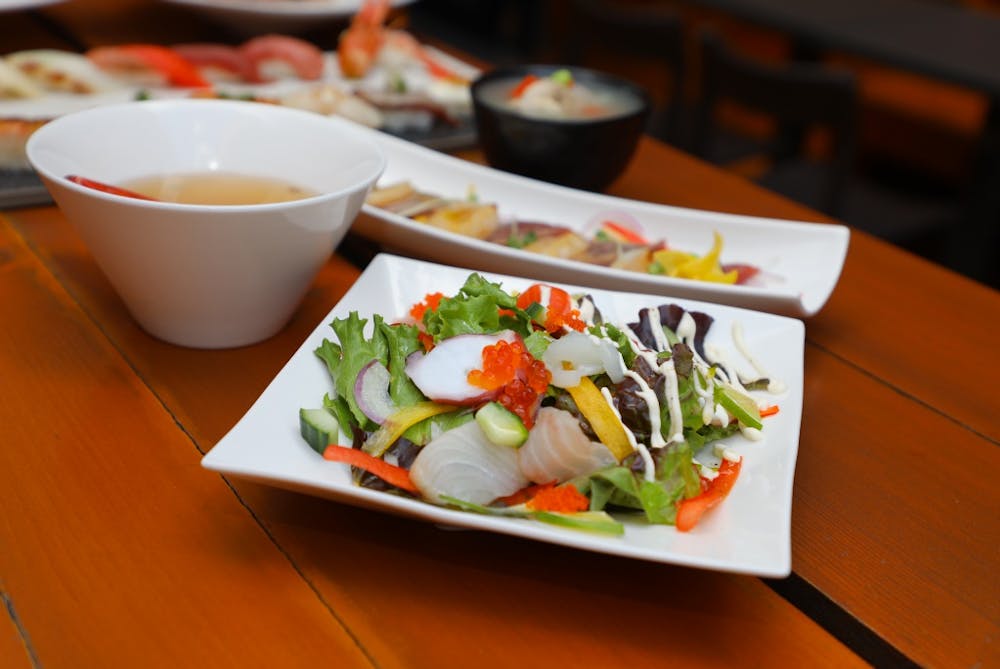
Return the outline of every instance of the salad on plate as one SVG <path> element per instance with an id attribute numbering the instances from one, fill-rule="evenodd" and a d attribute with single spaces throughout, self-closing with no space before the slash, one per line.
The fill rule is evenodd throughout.
<path id="1" fill-rule="evenodd" d="M 746 347 L 739 324 L 732 326 L 735 349 L 754 370 L 750 375 L 728 352 L 704 342 L 714 318 L 672 303 L 640 309 L 632 323 L 608 323 L 590 295 L 573 295 L 555 286 L 536 284 L 515 294 L 473 272 L 455 295 L 429 294 L 397 322 L 375 314 L 370 323 L 355 311 L 330 323 L 336 339 L 325 339 L 315 352 L 330 372 L 329 393 L 299 412 L 301 435 L 323 458 L 350 465 L 355 484 L 474 513 L 531 519 L 571 528 L 613 535 L 624 533 L 623 516 L 688 531 L 727 496 L 740 475 L 741 459 L 728 445 L 730 438 L 762 440 L 766 417 L 779 410 L 771 396 L 785 391 Z"/>

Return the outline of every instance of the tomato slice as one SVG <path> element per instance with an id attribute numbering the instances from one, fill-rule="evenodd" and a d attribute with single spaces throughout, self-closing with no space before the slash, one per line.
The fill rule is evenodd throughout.
<path id="1" fill-rule="evenodd" d="M 571 297 L 565 290 L 544 284 L 534 284 L 519 295 L 517 301 L 518 308 L 525 309 L 536 303 L 542 306 L 545 310 L 545 319 L 539 323 L 549 332 L 556 332 L 567 326 L 581 332 L 585 327 L 585 323 L 580 319 L 578 310 L 574 308 L 574 304 Z"/>

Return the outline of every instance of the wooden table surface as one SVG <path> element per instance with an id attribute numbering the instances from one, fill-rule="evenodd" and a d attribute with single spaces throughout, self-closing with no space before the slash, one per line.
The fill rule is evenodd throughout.
<path id="1" fill-rule="evenodd" d="M 133 322 L 72 228 L 54 206 L 0 211 L 0 431 L 0 665 L 7 667 L 510 667 L 781 666 L 999 666 L 1000 493 L 990 474 L 1000 469 L 997 334 L 1000 294 L 856 232 L 836 291 L 822 313 L 806 322 L 805 399 L 793 506 L 792 577 L 777 581 L 635 561 L 491 534 L 446 532 L 434 526 L 220 476 L 200 468 L 200 459 L 235 422 L 360 273 L 357 265 L 336 254 L 323 269 L 287 329 L 264 343 L 236 350 L 202 351 L 175 347 L 149 337 Z M 183 8 L 137 0 L 93 0 L 0 15 L 0 52 L 43 46 L 68 48 L 129 41 L 171 42 L 218 38 L 218 28 Z M 820 216 L 647 138 L 612 193 L 630 198 L 740 213 L 809 220 Z"/>

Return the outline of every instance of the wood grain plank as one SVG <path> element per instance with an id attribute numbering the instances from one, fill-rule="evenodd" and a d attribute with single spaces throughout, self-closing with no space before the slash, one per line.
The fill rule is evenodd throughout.
<path id="1" fill-rule="evenodd" d="M 1000 507 L 1000 491 L 987 473 L 1000 466 L 1000 448 L 936 412 L 930 411 L 815 345 L 807 346 L 805 402 L 793 507 L 793 569 L 800 575 L 922 666 L 995 666 L 1000 660 L 1000 579 L 996 572 L 1000 559 L 1000 524 L 995 513 Z"/>
<path id="2" fill-rule="evenodd" d="M 656 666 L 667 656 L 695 666 L 731 666 L 749 658 L 817 666 L 852 666 L 861 663 L 856 656 L 756 579 L 623 560 L 486 534 L 445 532 L 434 527 L 242 482 L 234 482 L 235 489 L 382 667 L 493 666 L 550 666 L 554 660 L 580 666 Z M 184 425 L 194 440 L 206 451 L 238 418 L 253 398 L 238 406 L 230 398 L 261 390 L 305 334 L 298 329 L 306 322 L 310 331 L 320 319 L 301 316 L 279 338 L 254 347 L 210 354 L 156 342 L 135 327 L 68 227 L 52 209 L 17 213 L 14 219 L 64 283 Z M 344 279 L 354 277 L 334 260 L 330 270 L 319 278 L 299 313 L 320 312 L 345 289 Z M 616 625 L 600 622 L 613 615 Z"/>
<path id="3" fill-rule="evenodd" d="M 199 466 L 200 453 L 171 415 L 0 216 L 0 301 L 7 314 L 0 332 L 0 373 L 5 389 L 0 415 L 5 435 L 0 453 L 0 547 L 0 577 L 42 666 L 317 666 L 335 655 L 345 667 L 370 667 L 369 659 L 219 477 L 206 476 Z"/>

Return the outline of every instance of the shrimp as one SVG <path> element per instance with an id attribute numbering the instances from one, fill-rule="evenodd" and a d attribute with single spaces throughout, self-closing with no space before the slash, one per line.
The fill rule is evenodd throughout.
<path id="1" fill-rule="evenodd" d="M 337 55 L 341 70 L 346 77 L 363 77 L 373 64 L 385 41 L 385 30 L 383 25 L 390 8 L 389 0 L 366 0 L 352 20 L 351 24 L 340 36 Z"/>
<path id="2" fill-rule="evenodd" d="M 390 9 L 389 0 L 366 0 L 352 20 L 351 25 L 340 36 L 337 56 L 341 70 L 345 76 L 353 78 L 363 77 L 378 59 L 396 65 L 416 62 L 423 66 L 433 78 L 464 82 L 464 78 L 435 60 L 409 32 L 388 28 L 384 25 Z"/>

